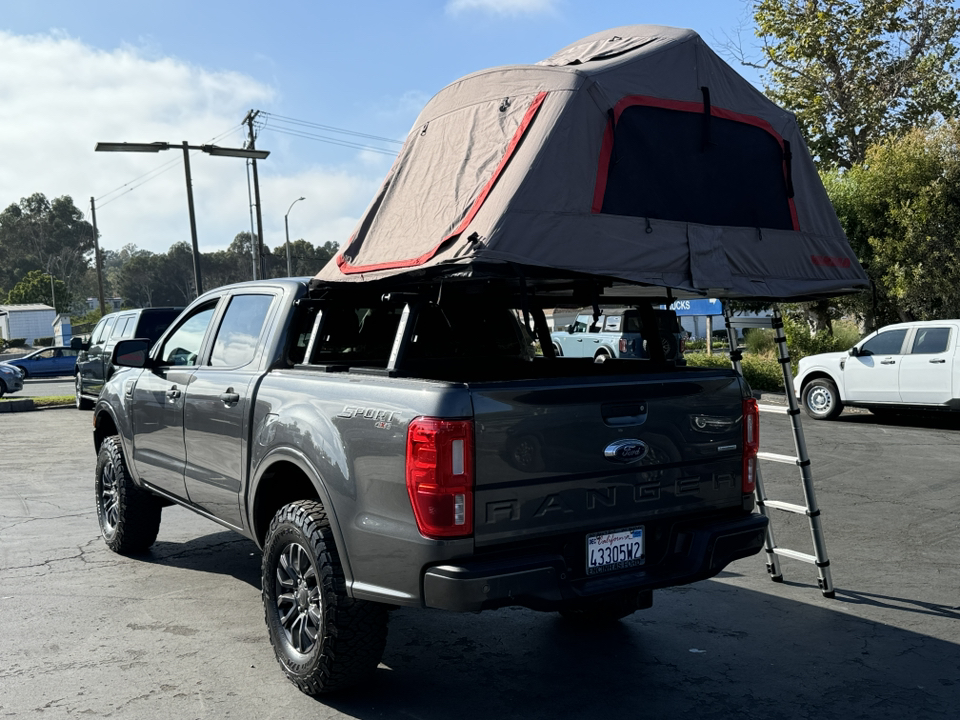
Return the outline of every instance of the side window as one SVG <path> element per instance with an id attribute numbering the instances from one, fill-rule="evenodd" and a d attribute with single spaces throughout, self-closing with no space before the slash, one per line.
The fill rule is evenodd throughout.
<path id="1" fill-rule="evenodd" d="M 52 359 L 55 355 L 53 349 L 48 349 L 43 351 L 39 353 L 34 357 L 37 359 Z"/>
<path id="2" fill-rule="evenodd" d="M 604 324 L 604 330 L 608 332 L 620 332 L 623 317 L 619 315 L 606 317 Z"/>
<path id="3" fill-rule="evenodd" d="M 189 366 L 196 365 L 203 340 L 216 308 L 216 300 L 196 309 L 187 317 L 164 343 L 161 349 L 160 358 L 161 363 L 168 365 L 181 366 Z"/>
<path id="4" fill-rule="evenodd" d="M 585 333 L 592 322 L 592 317 L 587 315 L 582 315 L 577 317 L 573 330 L 574 333 Z"/>
<path id="5" fill-rule="evenodd" d="M 62 348 L 62 357 L 77 357 L 78 351 L 74 349 L 68 348 Z"/>
<path id="6" fill-rule="evenodd" d="M 860 355 L 883 355 L 900 354 L 903 343 L 907 333 L 907 329 L 899 329 L 880 333 L 866 342 L 860 349 Z"/>
<path id="7" fill-rule="evenodd" d="M 625 316 L 626 323 L 625 332 L 630 333 L 640 333 L 642 324 L 639 315 L 631 313 Z"/>
<path id="8" fill-rule="evenodd" d="M 116 316 L 110 316 L 102 320 L 95 329 L 91 337 L 92 337 L 91 345 L 97 345 L 103 342 L 106 337 L 109 337 L 109 334 L 116 320 Z"/>
<path id="9" fill-rule="evenodd" d="M 210 359 L 210 365 L 217 367 L 239 367 L 249 364 L 255 357 L 260 336 L 273 299 L 273 295 L 237 295 L 232 298 L 218 330 Z"/>
<path id="10" fill-rule="evenodd" d="M 113 333 L 112 338 L 115 339 L 129 338 L 133 336 L 133 332 L 136 324 L 136 317 L 132 315 L 124 316 L 119 319 Z"/>
<path id="11" fill-rule="evenodd" d="M 936 354 L 945 352 L 947 350 L 950 333 L 950 328 L 938 328 L 922 327 L 917 329 L 911 352 L 914 354 Z"/>

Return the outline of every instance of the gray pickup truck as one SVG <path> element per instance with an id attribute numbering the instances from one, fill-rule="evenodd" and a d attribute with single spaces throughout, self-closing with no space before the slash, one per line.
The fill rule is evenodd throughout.
<path id="1" fill-rule="evenodd" d="M 555 357 L 541 307 L 515 288 L 465 282 L 394 289 L 371 283 L 310 288 L 304 278 L 230 285 L 205 293 L 183 312 L 156 344 L 144 339 L 119 340 L 112 355 L 117 372 L 106 382 L 95 407 L 96 506 L 104 540 L 118 554 L 144 553 L 158 537 L 162 507 L 176 503 L 250 538 L 262 549 L 262 594 L 269 637 L 284 672 L 302 691 L 313 694 L 353 685 L 377 667 L 385 645 L 390 606 L 476 611 L 518 604 L 585 623 L 616 620 L 652 604 L 652 590 L 713 577 L 732 561 L 759 552 L 767 520 L 754 511 L 753 488 L 759 428 L 757 407 L 743 381 L 732 370 L 681 368 L 658 352 L 650 359 Z M 535 355 L 532 336 L 539 337 L 547 355 Z"/>

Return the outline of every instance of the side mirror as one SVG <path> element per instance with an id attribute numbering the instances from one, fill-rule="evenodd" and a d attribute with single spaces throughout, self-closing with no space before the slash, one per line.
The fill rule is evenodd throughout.
<path id="1" fill-rule="evenodd" d="M 83 339 L 79 336 L 72 336 L 70 343 L 70 348 L 76 350 L 80 351 L 84 351 L 88 349 L 89 345 L 83 341 Z"/>
<path id="2" fill-rule="evenodd" d="M 574 326 L 573 324 L 570 324 L 566 325 L 566 332 L 567 332 L 571 334 L 574 332 Z"/>
<path id="3" fill-rule="evenodd" d="M 130 339 L 119 341 L 114 348 L 112 355 L 112 363 L 116 366 L 122 367 L 143 368 L 150 366 L 149 349 L 150 351 L 150 341 L 145 339 Z"/>
<path id="4" fill-rule="evenodd" d="M 853 357 L 858 357 L 860 354 L 859 348 L 855 346 L 848 351 L 848 354 Z"/>

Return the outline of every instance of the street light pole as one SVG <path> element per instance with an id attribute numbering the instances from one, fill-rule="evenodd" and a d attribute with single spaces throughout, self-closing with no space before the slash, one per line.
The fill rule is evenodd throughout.
<path id="1" fill-rule="evenodd" d="M 196 293 L 198 297 L 203 292 L 202 285 L 198 243 L 195 213 L 189 155 L 190 146 L 186 140 L 182 142 L 184 161 L 187 195 L 191 235 Z"/>
<path id="2" fill-rule="evenodd" d="M 285 221 L 286 243 L 287 269 L 287 277 L 293 277 L 292 268 L 292 261 L 290 241 L 289 237 L 288 216 L 293 207 L 296 203 L 305 199 L 303 196 L 292 202 L 284 217 Z"/>
<path id="3" fill-rule="evenodd" d="M 91 196 L 91 211 L 93 234 L 95 249 L 95 258 L 98 288 L 98 297 L 101 316 L 106 315 L 105 298 L 103 284 L 102 270 L 103 268 L 101 255 L 99 246 L 96 213 L 95 198 Z"/>
<path id="4" fill-rule="evenodd" d="M 221 147 L 207 144 L 198 146 L 189 145 L 187 141 L 182 141 L 184 160 L 191 234 L 194 270 L 196 290 L 198 297 L 202 292 L 202 284 L 199 257 L 199 253 L 189 157 L 189 150 L 199 150 L 210 155 L 256 159 L 264 159 L 270 155 L 269 151 L 260 151 L 253 149 L 242 149 Z M 165 142 L 143 143 L 110 143 L 98 142 L 94 151 L 105 152 L 145 152 L 154 153 L 171 149 L 177 145 Z"/>

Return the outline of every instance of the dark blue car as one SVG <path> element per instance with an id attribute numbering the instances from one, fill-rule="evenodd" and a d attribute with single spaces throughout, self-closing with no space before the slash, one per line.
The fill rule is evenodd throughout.
<path id="1" fill-rule="evenodd" d="M 78 350 L 67 347 L 58 346 L 37 350 L 17 359 L 5 361 L 10 365 L 14 365 L 23 369 L 26 374 L 24 378 L 49 376 L 70 375 L 74 374 L 77 358 Z"/>

